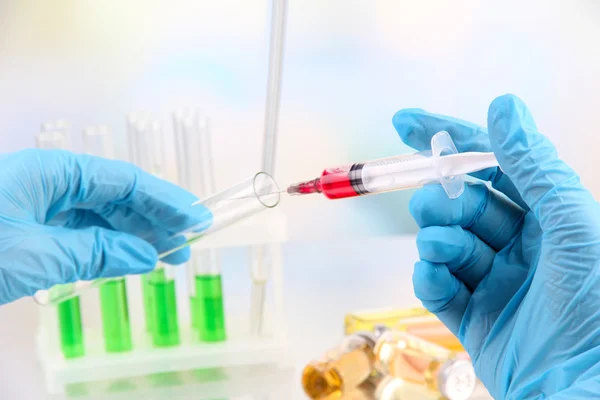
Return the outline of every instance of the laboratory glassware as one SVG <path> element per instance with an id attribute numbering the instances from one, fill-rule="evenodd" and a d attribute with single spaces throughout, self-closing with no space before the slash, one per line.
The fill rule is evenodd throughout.
<path id="1" fill-rule="evenodd" d="M 371 375 L 374 369 L 374 355 L 373 350 L 377 338 L 374 332 L 360 332 L 346 337 L 342 343 L 337 347 L 328 351 L 321 359 L 310 362 L 304 369 L 302 373 L 302 383 L 305 393 L 312 399 L 318 399 L 328 396 L 340 396 L 363 384 Z"/>
<path id="2" fill-rule="evenodd" d="M 155 153 L 153 140 L 149 141 L 144 139 L 143 134 L 150 122 L 150 113 L 143 111 L 129 113 L 126 118 L 126 128 L 129 156 L 127 160 L 145 170 L 156 171 L 155 162 L 154 158 L 159 156 L 158 161 L 162 160 L 162 155 Z M 142 296 L 142 300 L 144 308 L 145 326 L 147 333 L 152 334 L 154 327 L 154 315 L 152 295 L 152 290 L 149 282 L 150 276 L 150 272 L 141 276 Z M 154 139 L 153 135 L 149 138 Z"/>
<path id="3" fill-rule="evenodd" d="M 220 258 L 219 250 L 192 248 L 190 261 L 188 261 L 190 306 L 192 325 L 198 332 L 200 341 L 217 342 L 226 340 L 226 334 Z M 202 198 L 215 192 L 215 182 L 209 119 L 198 111 L 177 110 L 173 116 L 179 183 L 184 188 Z"/>
<path id="4" fill-rule="evenodd" d="M 261 172 L 203 200 L 199 200 L 191 205 L 179 215 L 173 217 L 183 224 L 189 222 L 189 226 L 171 237 L 172 248 L 160 253 L 159 258 L 161 259 L 196 242 L 202 238 L 217 232 L 237 222 L 277 206 L 280 200 L 280 191 L 275 181 L 267 173 Z M 60 290 L 39 291 L 33 296 L 39 304 L 54 304 L 77 295 L 90 287 L 96 287 L 115 278 L 102 278 L 92 281 L 82 281 L 60 285 Z M 157 269 L 163 268 L 162 263 L 158 263 Z"/>
<path id="5" fill-rule="evenodd" d="M 466 352 L 457 337 L 434 315 L 426 315 L 422 316 L 410 316 L 399 320 L 397 324 L 393 326 L 393 330 L 398 331 L 405 332 L 413 336 L 415 336 L 434 344 L 441 346 L 456 353 L 463 353 L 466 357 Z"/>
<path id="6" fill-rule="evenodd" d="M 131 332 L 127 294 L 126 281 L 124 277 L 112 280 L 99 288 L 100 303 L 104 340 L 105 350 L 110 353 L 126 352 L 132 350 L 133 346 Z M 110 129 L 106 126 L 95 126 L 84 129 L 83 136 L 83 149 L 85 153 L 96 156 L 111 159 L 115 158 L 112 136 Z"/>
<path id="7" fill-rule="evenodd" d="M 429 391 L 440 394 L 449 400 L 465 400 L 469 398 L 475 389 L 477 382 L 473 367 L 470 361 L 462 356 L 445 348 L 404 332 L 389 330 L 380 335 L 374 348 L 375 362 L 375 368 L 379 373 L 401 379 L 405 381 L 425 386 Z"/>
<path id="8" fill-rule="evenodd" d="M 427 184 L 439 182 L 451 199 L 457 198 L 464 192 L 464 180 L 463 175 L 499 165 L 493 153 L 470 152 L 458 153 L 456 148 L 449 134 L 442 130 L 433 136 L 431 142 L 431 151 L 421 152 L 409 155 L 401 155 L 372 161 L 356 163 L 351 165 L 328 168 L 323 171 L 320 177 L 289 186 L 287 192 L 292 195 L 304 195 L 314 193 L 321 193 L 330 199 L 346 198 L 392 191 L 417 188 Z"/>
<path id="9" fill-rule="evenodd" d="M 142 283 L 143 297 L 146 316 L 146 327 L 152 338 L 153 345 L 157 347 L 177 346 L 180 342 L 179 327 L 177 313 L 177 301 L 173 266 L 162 265 L 156 269 L 142 277 Z M 129 130 L 129 143 L 135 147 L 129 151 L 131 160 L 141 168 L 159 178 L 169 180 L 165 151 L 166 140 L 163 128 L 158 120 L 153 119 L 149 113 L 132 113 L 128 119 L 132 129 Z"/>
<path id="10" fill-rule="evenodd" d="M 273 177 L 275 173 L 276 149 L 278 129 L 278 123 L 281 95 L 284 50 L 287 19 L 287 0 L 272 1 L 271 16 L 271 27 L 267 87 L 264 122 L 262 170 Z M 270 275 L 272 266 L 272 250 L 268 245 L 252 246 L 250 253 L 250 275 L 252 279 L 250 307 L 250 332 L 254 335 L 262 335 L 266 300 L 266 285 Z"/>
<path id="11" fill-rule="evenodd" d="M 347 314 L 344 319 L 344 330 L 346 335 L 361 331 L 374 331 L 377 326 L 385 326 L 389 328 L 393 328 L 402 320 L 413 317 L 434 316 L 429 311 L 421 307 L 401 309 L 384 309 L 357 311 Z"/>
<path id="12" fill-rule="evenodd" d="M 64 357 L 69 359 L 83 356 L 85 351 L 84 340 L 80 303 L 80 297 L 71 297 L 65 301 L 57 303 L 57 309 L 61 348 Z M 63 119 L 56 122 L 50 122 L 42 124 L 42 132 L 36 136 L 36 147 L 42 149 L 56 149 L 69 150 L 71 146 L 67 123 Z M 58 286 L 57 291 L 59 293 L 62 287 Z"/>

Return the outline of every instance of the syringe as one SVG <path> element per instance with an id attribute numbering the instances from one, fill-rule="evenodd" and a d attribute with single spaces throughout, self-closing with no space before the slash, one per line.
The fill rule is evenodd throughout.
<path id="1" fill-rule="evenodd" d="M 344 166 L 329 168 L 325 169 L 319 178 L 294 184 L 288 187 L 287 193 L 291 195 L 302 195 L 314 193 L 321 193 L 330 199 L 338 199 L 421 187 L 427 184 L 438 182 L 442 185 L 449 197 L 453 199 L 459 197 L 464 189 L 464 175 L 499 165 L 494 153 L 470 152 L 459 153 L 447 132 L 441 131 L 433 136 L 431 142 L 431 151 L 422 152 L 406 155 L 402 155 Z"/>

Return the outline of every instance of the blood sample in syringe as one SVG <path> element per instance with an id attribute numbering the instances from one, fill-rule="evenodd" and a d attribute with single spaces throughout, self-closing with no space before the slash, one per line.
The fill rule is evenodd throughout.
<path id="1" fill-rule="evenodd" d="M 407 189 L 421 186 L 425 182 L 436 180 L 437 174 L 431 169 L 432 159 L 420 154 L 413 154 L 372 161 L 325 169 L 319 178 L 291 185 L 286 191 L 291 195 L 304 195 L 314 193 L 321 193 L 330 199 L 339 199 L 359 196 L 393 190 Z"/>
<path id="2" fill-rule="evenodd" d="M 292 185 L 286 191 L 292 195 L 301 195 L 315 193 L 321 193 L 330 199 L 334 199 L 360 196 L 358 186 L 353 185 L 351 177 L 351 171 L 352 167 L 338 167 L 325 169 L 320 177 L 312 180 Z"/>

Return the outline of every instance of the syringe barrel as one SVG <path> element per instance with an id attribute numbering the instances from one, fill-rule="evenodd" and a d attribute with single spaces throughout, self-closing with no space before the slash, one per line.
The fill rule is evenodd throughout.
<path id="1" fill-rule="evenodd" d="M 424 153 L 418 153 L 410 155 L 402 155 L 340 167 L 328 168 L 321 175 L 320 182 L 323 192 L 329 199 L 335 199 L 379 193 L 390 191 L 415 188 L 439 179 L 437 171 L 433 160 Z"/>
<path id="2" fill-rule="evenodd" d="M 159 259 L 163 259 L 167 256 L 190 245 L 202 238 L 267 209 L 277 206 L 280 199 L 280 190 L 273 178 L 264 172 L 260 172 L 253 177 L 245 180 L 202 201 L 198 201 L 172 218 L 182 220 L 173 222 L 181 225 L 181 230 L 166 241 L 171 246 L 166 249 L 155 244 L 156 248 L 160 247 Z M 91 282 L 78 282 L 60 285 L 47 291 L 43 290 L 36 293 L 34 297 L 39 304 L 55 304 L 77 295 L 82 291 L 101 284 L 111 279 L 104 278 Z M 164 246 L 165 242 L 163 239 L 160 243 Z M 157 268 L 161 268 L 161 262 Z"/>

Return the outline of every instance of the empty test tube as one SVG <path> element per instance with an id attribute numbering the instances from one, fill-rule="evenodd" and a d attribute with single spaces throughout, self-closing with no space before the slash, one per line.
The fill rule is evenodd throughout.
<path id="1" fill-rule="evenodd" d="M 477 381 L 472 364 L 468 359 L 445 348 L 404 332 L 394 331 L 386 331 L 379 337 L 374 348 L 375 362 L 375 368 L 379 373 L 426 387 L 431 392 L 440 394 L 449 400 L 465 400 L 469 398 L 475 389 Z"/>
<path id="2" fill-rule="evenodd" d="M 259 335 L 263 333 L 264 309 L 266 301 L 266 285 L 270 275 L 271 261 L 270 257 L 271 253 L 268 245 L 260 245 L 251 247 L 250 260 L 250 275 L 252 279 L 250 306 L 250 331 L 252 335 Z"/>
<path id="3" fill-rule="evenodd" d="M 57 313 L 61 350 L 65 358 L 74 358 L 84 356 L 84 339 L 79 297 L 73 297 L 58 304 L 57 305 Z M 42 132 L 36 136 L 36 147 L 42 149 L 57 149 L 70 150 L 70 140 L 67 123 L 63 120 L 59 120 L 55 122 L 49 122 L 42 124 Z M 68 286 L 60 286 L 55 290 L 59 292 Z"/>
<path id="4" fill-rule="evenodd" d="M 221 267 L 219 251 L 215 249 L 192 249 L 192 257 L 188 265 L 190 273 L 189 291 L 192 326 L 198 331 L 199 339 L 206 342 L 217 342 L 226 340 L 225 316 L 221 274 Z M 173 114 L 173 118 L 177 155 L 179 182 L 186 189 L 194 193 L 201 198 L 205 198 L 215 192 L 214 165 L 213 167 L 209 119 L 198 111 L 192 111 L 178 110 Z"/>
<path id="5" fill-rule="evenodd" d="M 124 277 L 115 279 L 100 287 L 99 290 L 105 349 L 108 352 L 125 352 L 133 349 L 129 314 L 126 281 Z M 83 148 L 85 153 L 92 155 L 111 159 L 115 159 L 111 130 L 106 126 L 87 127 L 83 133 Z"/>
<path id="6" fill-rule="evenodd" d="M 371 332 L 360 332 L 346 337 L 341 345 L 327 352 L 322 359 L 309 363 L 304 369 L 302 375 L 302 383 L 305 393 L 312 399 L 320 399 L 329 396 L 340 396 L 348 393 L 362 384 L 371 376 L 374 366 L 374 357 L 373 350 L 377 336 Z"/>

